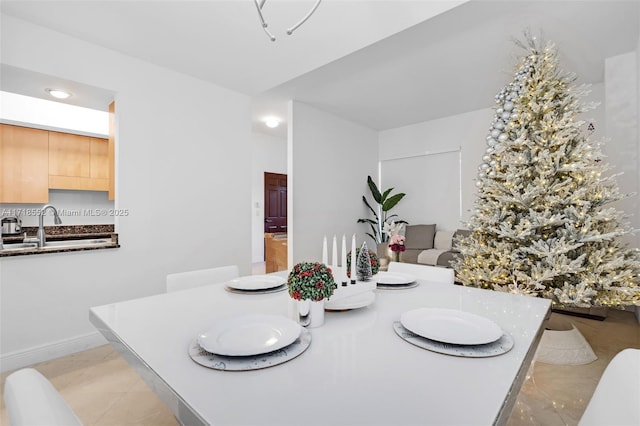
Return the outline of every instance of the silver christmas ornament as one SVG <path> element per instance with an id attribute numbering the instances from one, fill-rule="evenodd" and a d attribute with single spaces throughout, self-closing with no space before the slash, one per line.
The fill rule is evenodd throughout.
<path id="1" fill-rule="evenodd" d="M 497 129 L 493 129 L 491 132 L 491 138 L 497 138 L 500 134 L 501 132 Z"/>
<path id="2" fill-rule="evenodd" d="M 504 141 L 508 140 L 508 135 L 505 133 L 501 133 L 498 138 L 498 141 L 501 142 L 506 142 Z"/>
<path id="3" fill-rule="evenodd" d="M 489 164 L 491 165 L 489 166 L 495 167 L 497 165 L 497 161 L 493 160 L 491 160 Z"/>
<path id="4" fill-rule="evenodd" d="M 495 146 L 498 142 L 494 139 L 492 138 L 487 141 L 487 144 L 491 147 Z"/>
<path id="5" fill-rule="evenodd" d="M 494 124 L 494 128 L 499 129 L 500 129 L 500 130 L 504 128 L 504 122 L 503 122 L 499 120 Z"/>
<path id="6" fill-rule="evenodd" d="M 508 120 L 510 118 L 511 114 L 508 112 L 504 112 L 503 114 L 502 112 L 501 118 L 505 120 Z"/>
<path id="7" fill-rule="evenodd" d="M 480 167 L 481 167 L 482 170 L 485 170 L 489 168 L 489 164 L 485 163 L 482 163 Z"/>
<path id="8" fill-rule="evenodd" d="M 488 155 L 484 155 L 482 158 L 483 161 L 488 162 L 490 161 L 490 156 Z"/>

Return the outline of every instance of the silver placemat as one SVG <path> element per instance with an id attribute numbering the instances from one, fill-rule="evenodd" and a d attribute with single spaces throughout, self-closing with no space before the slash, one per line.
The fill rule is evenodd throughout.
<path id="1" fill-rule="evenodd" d="M 229 292 L 241 294 L 263 294 L 274 293 L 286 290 L 288 285 L 286 283 L 279 286 L 271 288 L 265 289 L 248 290 L 244 289 L 238 289 L 230 287 L 225 285 L 225 289 Z"/>
<path id="2" fill-rule="evenodd" d="M 452 344 L 431 340 L 420 336 L 410 331 L 403 327 L 400 321 L 394 321 L 393 324 L 394 331 L 404 340 L 421 348 L 440 353 L 454 356 L 478 358 L 483 357 L 490 357 L 503 354 L 511 350 L 514 345 L 513 337 L 506 333 L 503 334 L 501 338 L 494 342 L 480 345 L 462 345 Z"/>
<path id="3" fill-rule="evenodd" d="M 310 331 L 306 329 L 302 329 L 300 336 L 290 345 L 275 351 L 263 354 L 252 356 L 224 356 L 211 353 L 203 349 L 198 343 L 196 337 L 191 343 L 188 351 L 191 358 L 197 363 L 206 367 L 218 370 L 235 371 L 242 371 L 262 369 L 278 365 L 286 362 L 300 355 L 310 346 L 311 340 L 311 335 Z"/>
<path id="4" fill-rule="evenodd" d="M 406 284 L 388 284 L 378 283 L 376 287 L 377 289 L 390 290 L 399 290 L 413 288 L 418 286 L 419 282 L 418 281 L 414 281 L 414 282 Z"/>

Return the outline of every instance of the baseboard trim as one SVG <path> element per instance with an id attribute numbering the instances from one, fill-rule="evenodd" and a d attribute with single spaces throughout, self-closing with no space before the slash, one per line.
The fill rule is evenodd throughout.
<path id="1" fill-rule="evenodd" d="M 41 362 L 47 361 L 64 356 L 103 345 L 109 342 L 97 331 L 83 335 L 77 336 L 59 341 L 34 347 L 28 349 L 0 355 L 0 373 L 11 371 L 26 367 Z"/>

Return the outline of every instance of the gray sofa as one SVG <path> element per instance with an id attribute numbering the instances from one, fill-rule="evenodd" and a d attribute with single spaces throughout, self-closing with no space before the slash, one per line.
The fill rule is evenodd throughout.
<path id="1" fill-rule="evenodd" d="M 400 262 L 422 264 L 447 267 L 451 267 L 450 262 L 461 254 L 453 247 L 455 238 L 459 235 L 468 235 L 470 231 L 459 229 L 454 231 L 442 230 L 437 230 L 435 224 L 421 224 L 417 225 L 407 225 L 405 228 L 405 251 L 400 254 Z"/>

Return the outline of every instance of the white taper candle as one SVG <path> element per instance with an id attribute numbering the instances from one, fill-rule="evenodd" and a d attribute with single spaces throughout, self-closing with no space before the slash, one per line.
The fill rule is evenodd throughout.
<path id="1" fill-rule="evenodd" d="M 346 237 L 343 233 L 342 239 L 341 254 L 341 276 L 340 278 L 342 282 L 346 284 L 347 280 L 347 260 L 346 241 Z"/>
<path id="2" fill-rule="evenodd" d="M 356 237 L 354 233 L 352 237 L 351 259 L 351 265 L 350 275 L 351 283 L 355 285 L 356 279 Z"/>
<path id="3" fill-rule="evenodd" d="M 334 268 L 338 266 L 338 262 L 337 245 L 337 240 L 336 235 L 333 236 L 332 255 L 332 262 L 331 264 Z"/>
<path id="4" fill-rule="evenodd" d="M 326 234 L 323 239 L 322 258 L 322 263 L 326 265 L 328 265 L 328 256 L 327 239 Z"/>

